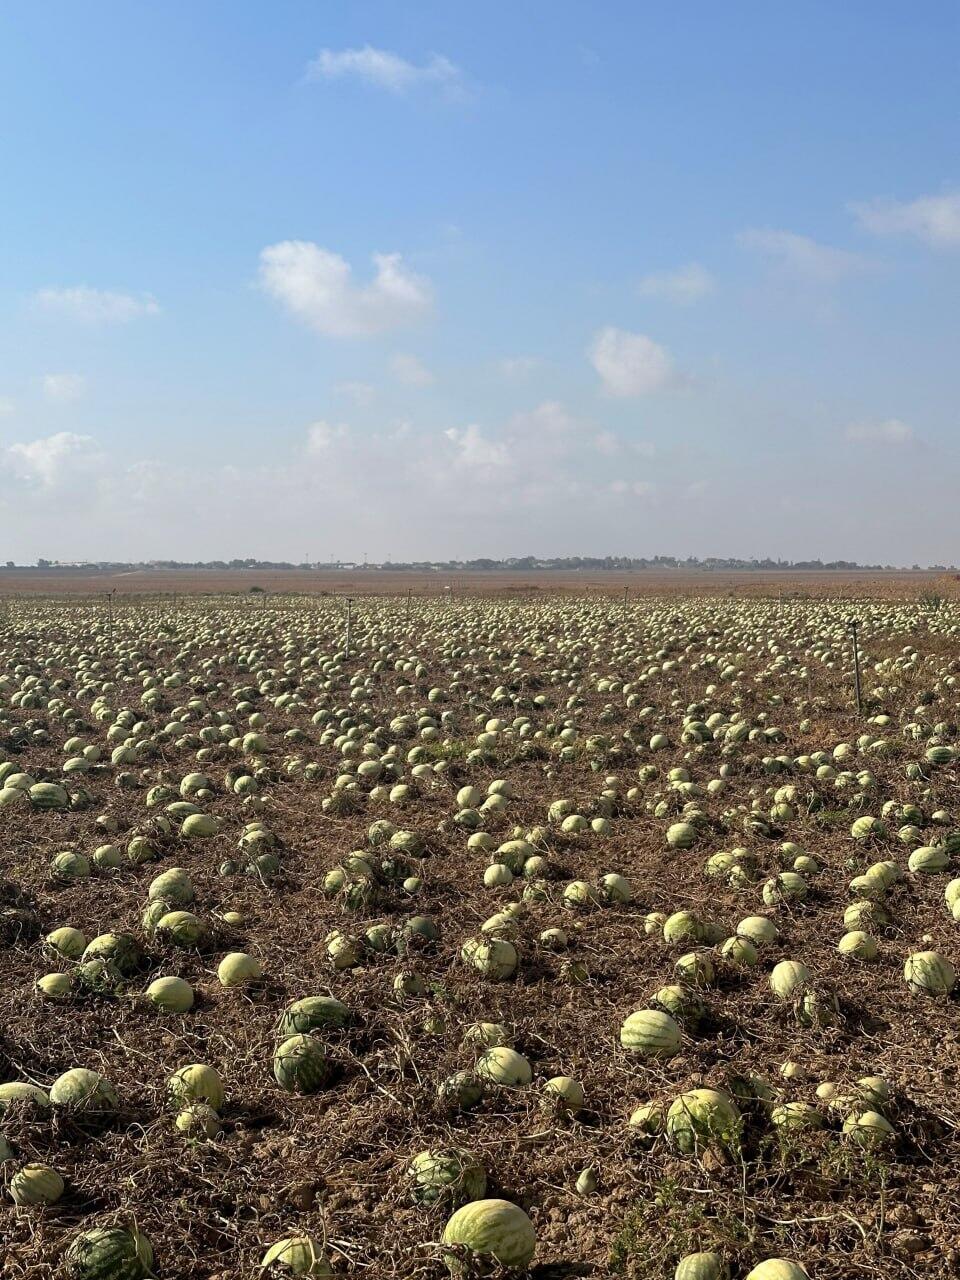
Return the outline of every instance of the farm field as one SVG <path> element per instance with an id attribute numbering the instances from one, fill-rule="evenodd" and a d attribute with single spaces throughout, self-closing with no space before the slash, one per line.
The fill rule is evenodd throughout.
<path id="1" fill-rule="evenodd" d="M 960 1276 L 960 1048 L 954 966 L 960 963 L 960 604 L 928 575 L 777 581 L 657 589 L 604 577 L 592 590 L 553 590 L 528 576 L 494 590 L 367 595 L 354 601 L 348 654 L 343 600 L 321 595 L 223 596 L 180 582 L 181 599 L 115 578 L 118 598 L 48 599 L 25 579 L 0 605 L 0 1263 L 5 1280 L 212 1280 L 298 1274 L 438 1280 L 449 1273 L 682 1280 L 834 1280 Z M 856 709 L 849 616 L 858 620 L 863 710 Z M 276 585 L 254 572 L 236 590 Z"/>
<path id="2" fill-rule="evenodd" d="M 625 588 L 630 598 L 657 598 L 665 596 L 730 596 L 913 599 L 926 588 L 951 597 L 960 597 L 960 579 L 955 575 L 930 570 L 736 571 L 673 570 L 669 571 L 520 571 L 426 572 L 367 569 L 319 570 L 216 569 L 136 571 L 53 568 L 40 570 L 30 568 L 0 569 L 0 597 L 39 596 L 50 597 L 105 596 L 161 599 L 167 596 L 267 593 L 273 595 L 320 595 L 407 596 L 425 600 L 447 596 L 609 595 L 622 598 Z"/>

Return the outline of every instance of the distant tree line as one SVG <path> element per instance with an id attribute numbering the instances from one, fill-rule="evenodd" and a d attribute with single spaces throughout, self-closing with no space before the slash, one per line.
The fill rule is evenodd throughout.
<path id="1" fill-rule="evenodd" d="M 65 562 L 39 558 L 34 566 L 19 566 L 10 560 L 6 560 L 6 570 L 34 568 L 62 571 L 112 571 L 121 572 L 163 570 L 262 570 L 350 571 L 411 572 L 577 571 L 672 570 L 712 571 L 896 571 L 905 567 L 886 564 L 866 564 L 845 560 L 823 561 L 819 559 L 794 561 L 772 558 L 692 557 L 656 556 L 652 557 L 609 556 L 601 557 L 518 557 L 431 561 L 392 561 L 360 564 L 350 561 L 306 562 L 269 561 L 252 558 L 200 561 L 158 560 L 134 562 L 102 561 Z M 955 567 L 936 564 L 928 567 L 930 571 L 955 572 Z M 912 570 L 919 571 L 922 567 L 914 563 Z"/>

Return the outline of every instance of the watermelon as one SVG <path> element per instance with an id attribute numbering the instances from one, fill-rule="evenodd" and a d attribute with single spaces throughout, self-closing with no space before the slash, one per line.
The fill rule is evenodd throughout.
<path id="1" fill-rule="evenodd" d="M 194 992 L 189 983 L 175 975 L 156 978 L 147 988 L 146 996 L 155 1007 L 165 1012 L 180 1013 L 188 1012 L 194 1002 Z"/>
<path id="2" fill-rule="evenodd" d="M 51 1086 L 49 1093 L 50 1103 L 77 1111 L 114 1111 L 118 1105 L 118 1097 L 112 1084 L 101 1074 L 93 1070 L 82 1068 L 73 1068 L 59 1076 Z"/>
<path id="3" fill-rule="evenodd" d="M 65 1188 L 64 1181 L 58 1172 L 49 1166 L 39 1163 L 29 1163 L 18 1170 L 10 1180 L 9 1189 L 14 1202 L 19 1205 L 49 1205 L 61 1198 Z"/>
<path id="4" fill-rule="evenodd" d="M 766 916 L 749 916 L 740 921 L 736 929 L 736 934 L 748 939 L 757 946 L 777 941 L 778 931 L 776 924 Z"/>
<path id="5" fill-rule="evenodd" d="M 282 1015 L 279 1027 L 279 1035 L 285 1038 L 297 1033 L 305 1033 L 318 1028 L 334 1027 L 341 1028 L 347 1025 L 351 1017 L 350 1012 L 346 1006 L 335 998 L 326 996 L 308 996 L 290 1004 Z"/>
<path id="6" fill-rule="evenodd" d="M 687 941 L 700 941 L 703 931 L 703 924 L 693 913 L 686 911 L 677 911 L 663 921 L 663 934 L 664 940 L 671 943 Z"/>
<path id="7" fill-rule="evenodd" d="M 0 1114 L 1 1116 L 9 1103 L 27 1102 L 42 1106 L 49 1106 L 50 1098 L 47 1092 L 41 1088 L 26 1082 L 14 1081 L 0 1084 Z"/>
<path id="8" fill-rule="evenodd" d="M 207 1104 L 198 1102 L 189 1105 L 176 1114 L 174 1123 L 177 1130 L 189 1138 L 214 1138 L 220 1130 L 220 1120 L 216 1111 Z"/>
<path id="9" fill-rule="evenodd" d="M 203 923 L 196 915 L 184 910 L 176 910 L 162 915 L 155 927 L 156 933 L 160 938 L 182 948 L 191 948 L 197 946 L 205 931 Z"/>
<path id="10" fill-rule="evenodd" d="M 483 1096 L 483 1086 L 476 1074 L 466 1071 L 458 1071 L 443 1080 L 438 1087 L 437 1094 L 438 1101 L 445 1110 L 468 1110 L 477 1105 Z"/>
<path id="11" fill-rule="evenodd" d="M 843 1125 L 843 1133 L 859 1146 L 863 1148 L 872 1149 L 883 1145 L 893 1139 L 895 1132 L 894 1128 L 886 1118 L 875 1110 L 859 1110 L 848 1116 Z"/>
<path id="12" fill-rule="evenodd" d="M 31 802 L 35 808 L 49 810 L 65 810 L 69 805 L 69 795 L 65 788 L 55 783 L 39 782 L 30 787 L 28 792 Z"/>
<path id="13" fill-rule="evenodd" d="M 84 962 L 96 959 L 106 960 L 112 963 L 122 975 L 127 976 L 136 969 L 142 958 L 142 951 L 136 939 L 130 933 L 108 934 L 99 935 L 92 939 L 83 952 L 82 958 Z"/>
<path id="14" fill-rule="evenodd" d="M 73 975 L 68 973 L 54 972 L 43 975 L 37 982 L 37 989 L 43 997 L 49 1000 L 62 1000 L 68 998 L 73 990 Z"/>
<path id="15" fill-rule="evenodd" d="M 212 815 L 201 813 L 189 815 L 182 823 L 180 829 L 181 836 L 185 838 L 209 838 L 217 835 L 220 829 L 220 820 Z"/>
<path id="16" fill-rule="evenodd" d="M 56 854 L 51 863 L 51 873 L 55 879 L 65 882 L 70 882 L 86 878 L 91 874 L 90 863 L 84 855 L 68 851 Z"/>
<path id="17" fill-rule="evenodd" d="M 498 1046 L 487 1049 L 477 1062 L 477 1073 L 480 1078 L 488 1083 L 510 1087 L 524 1086 L 532 1081 L 532 1068 L 525 1057 L 511 1048 L 504 1046 Z"/>
<path id="18" fill-rule="evenodd" d="M 86 946 L 86 939 L 80 930 L 65 926 L 53 930 L 46 938 L 47 945 L 55 953 L 67 959 L 76 960 L 80 958 Z"/>
<path id="19" fill-rule="evenodd" d="M 84 1231 L 74 1238 L 66 1254 L 66 1274 L 70 1280 L 143 1280 L 152 1273 L 154 1259 L 151 1245 L 147 1238 L 138 1231 L 121 1227 L 102 1227 Z"/>
<path id="20" fill-rule="evenodd" d="M 445 1251 L 445 1261 L 453 1274 L 462 1273 L 473 1268 L 475 1263 L 487 1260 L 506 1268 L 525 1269 L 532 1260 L 536 1246 L 536 1236 L 533 1225 L 525 1212 L 516 1205 L 502 1199 L 486 1199 L 469 1203 L 456 1211 L 446 1224 L 441 1243 L 453 1247 Z"/>
<path id="21" fill-rule="evenodd" d="M 573 1113 L 579 1112 L 583 1108 L 585 1101 L 585 1092 L 579 1081 L 567 1076 L 558 1076 L 548 1080 L 544 1087 L 546 1101 L 559 1109 Z"/>
<path id="22" fill-rule="evenodd" d="M 729 1274 L 728 1270 L 719 1254 L 711 1252 L 699 1252 L 686 1255 L 680 1259 L 674 1274 L 674 1280 L 725 1280 Z"/>
<path id="23" fill-rule="evenodd" d="M 929 950 L 911 954 L 905 963 L 903 972 L 906 983 L 914 992 L 944 995 L 951 993 L 956 981 L 956 974 L 952 963 L 938 952 Z"/>
<path id="24" fill-rule="evenodd" d="M 693 824 L 685 822 L 672 824 L 668 829 L 666 835 L 666 843 L 670 848 L 685 850 L 691 848 L 696 841 L 698 833 L 696 828 Z"/>
<path id="25" fill-rule="evenodd" d="M 655 1058 L 669 1058 L 679 1052 L 681 1041 L 680 1027 L 671 1015 L 661 1010 L 642 1009 L 629 1015 L 622 1025 L 620 1032 L 620 1043 L 628 1051 Z"/>
<path id="26" fill-rule="evenodd" d="M 311 1236 L 299 1235 L 281 1239 L 267 1250 L 260 1263 L 261 1269 L 271 1275 L 286 1276 L 299 1276 L 330 1277 L 333 1273 L 329 1263 L 320 1245 Z"/>
<path id="27" fill-rule="evenodd" d="M 262 968 L 259 961 L 254 957 L 244 952 L 230 952 L 220 961 L 217 971 L 218 981 L 225 987 L 243 986 L 258 979 L 262 976 Z"/>
<path id="28" fill-rule="evenodd" d="M 720 954 L 728 963 L 738 968 L 747 968 L 756 965 L 758 958 L 757 948 L 753 941 L 744 936 L 735 935 L 728 938 L 721 945 Z"/>
<path id="29" fill-rule="evenodd" d="M 273 1070 L 276 1081 L 287 1092 L 301 1094 L 313 1094 L 326 1087 L 332 1077 L 332 1067 L 320 1042 L 304 1034 L 294 1034 L 280 1044 L 274 1055 Z"/>
<path id="30" fill-rule="evenodd" d="M 413 1183 L 411 1193 L 414 1200 L 424 1204 L 442 1203 L 454 1208 L 482 1198 L 486 1192 L 487 1178 L 483 1166 L 475 1156 L 458 1148 L 446 1148 L 421 1151 L 410 1162 L 407 1172 Z"/>
<path id="31" fill-rule="evenodd" d="M 696 1088 L 680 1095 L 671 1105 L 667 1112 L 666 1131 L 677 1148 L 685 1154 L 691 1154 L 703 1146 L 718 1146 L 732 1151 L 738 1147 L 742 1124 L 739 1110 L 731 1097 L 724 1092 L 708 1088 Z"/>
<path id="32" fill-rule="evenodd" d="M 843 955 L 862 960 L 870 960 L 875 959 L 878 953 L 878 945 L 875 938 L 862 930 L 853 930 L 844 934 L 838 945 L 838 951 Z"/>
<path id="33" fill-rule="evenodd" d="M 760 1263 L 748 1273 L 746 1280 L 809 1280 L 807 1272 L 795 1262 L 782 1259 L 769 1259 Z"/>
<path id="34" fill-rule="evenodd" d="M 817 1107 L 812 1104 L 801 1101 L 791 1101 L 775 1106 L 770 1113 L 770 1122 L 776 1128 L 782 1130 L 818 1129 L 823 1127 L 824 1121 L 823 1115 Z"/>
<path id="35" fill-rule="evenodd" d="M 783 1001 L 790 1001 L 811 979 L 811 974 L 808 968 L 800 962 L 788 960 L 783 960 L 774 966 L 770 976 L 769 983 L 772 991 Z"/>
<path id="36" fill-rule="evenodd" d="M 920 846 L 912 851 L 908 859 L 908 868 L 911 872 L 923 874 L 934 874 L 948 870 L 950 861 L 947 851 L 941 846 Z"/>
<path id="37" fill-rule="evenodd" d="M 178 907 L 185 907 L 193 900 L 194 890 L 188 873 L 180 867 L 172 867 L 155 877 L 148 889 L 148 901 L 163 901 Z"/>
<path id="38" fill-rule="evenodd" d="M 167 1091 L 171 1104 L 179 1109 L 191 1103 L 198 1102 L 205 1102 L 218 1112 L 222 1109 L 225 1096 L 222 1081 L 218 1073 L 207 1065 L 193 1063 L 180 1068 L 167 1080 Z"/>

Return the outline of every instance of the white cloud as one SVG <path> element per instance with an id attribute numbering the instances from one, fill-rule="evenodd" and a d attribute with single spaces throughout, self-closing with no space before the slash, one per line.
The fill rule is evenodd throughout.
<path id="1" fill-rule="evenodd" d="M 355 284 L 350 265 L 340 256 L 308 241 L 286 241 L 265 247 L 260 254 L 260 280 L 264 289 L 294 316 L 323 335 L 336 337 L 367 336 L 401 326 L 422 317 L 432 305 L 432 292 L 429 280 L 406 269 L 400 254 L 374 254 L 375 276 L 368 284 Z"/>
<path id="2" fill-rule="evenodd" d="M 68 432 L 60 432 L 53 435 L 24 443 L 14 443 L 3 450 L 14 470 L 22 479 L 45 488 L 53 487 L 65 474 L 72 474 L 79 465 L 88 466 L 99 457 L 92 437 Z"/>
<path id="3" fill-rule="evenodd" d="M 308 454 L 315 457 L 322 456 L 328 453 L 340 442 L 344 441 L 349 435 L 349 429 L 345 424 L 332 425 L 322 421 L 318 421 L 310 425 L 307 431 L 307 442 L 306 447 Z"/>
<path id="4" fill-rule="evenodd" d="M 432 385 L 436 380 L 434 375 L 415 355 L 399 353 L 393 356 L 390 361 L 390 369 L 397 380 L 405 385 L 413 387 L 424 387 Z"/>
<path id="5" fill-rule="evenodd" d="M 605 457 L 615 457 L 619 455 L 622 449 L 622 442 L 612 431 L 604 430 L 596 434 L 593 439 L 594 447 L 598 453 Z"/>
<path id="6" fill-rule="evenodd" d="M 578 431 L 581 425 L 559 401 L 543 401 L 533 409 L 515 414 L 509 421 L 508 428 L 513 435 L 530 437 L 535 440 L 545 438 L 562 439 Z"/>
<path id="7" fill-rule="evenodd" d="M 895 418 L 881 421 L 852 423 L 848 426 L 845 433 L 848 440 L 860 443 L 871 443 L 895 446 L 901 446 L 913 443 L 916 437 L 914 429 L 908 424 Z"/>
<path id="8" fill-rule="evenodd" d="M 960 246 L 960 192 L 934 196 L 923 196 L 907 202 L 884 200 L 854 204 L 851 207 L 861 226 L 872 233 L 880 235 L 901 234 L 910 235 L 935 248 Z"/>
<path id="9" fill-rule="evenodd" d="M 455 468 L 470 471 L 474 478 L 484 478 L 510 469 L 510 456 L 507 444 L 487 437 L 478 425 L 472 424 L 462 429 L 449 428 L 443 434 L 453 447 L 453 464 Z"/>
<path id="10" fill-rule="evenodd" d="M 649 274 L 640 280 L 638 288 L 641 296 L 662 298 L 680 305 L 689 304 L 713 292 L 715 285 L 713 277 L 706 269 L 696 262 L 691 262 L 672 271 L 666 271 Z"/>
<path id="11" fill-rule="evenodd" d="M 52 402 L 61 403 L 69 403 L 79 399 L 84 395 L 86 388 L 86 379 L 81 375 L 70 373 L 54 373 L 43 376 L 43 391 L 46 398 Z"/>
<path id="12" fill-rule="evenodd" d="M 352 558 L 369 548 L 371 558 L 458 554 L 515 554 L 525 538 L 542 539 L 543 554 L 576 552 L 593 537 L 600 546 L 620 545 L 624 515 L 638 515 L 674 489 L 656 490 L 651 469 L 625 441 L 613 459 L 599 454 L 592 445 L 599 426 L 572 415 L 562 403 L 548 400 L 498 422 L 424 428 L 403 421 L 375 431 L 333 420 L 314 421 L 298 431 L 290 449 L 279 444 L 267 462 L 249 458 L 219 463 L 211 457 L 202 466 L 147 456 L 127 461 L 87 437 L 65 432 L 0 448 L 0 514 L 10 534 L 8 556 L 29 561 L 38 556 L 231 558 L 248 532 L 238 511 L 268 509 L 271 518 L 252 554 L 279 558 L 300 557 L 306 548 Z M 439 547 L 438 536 L 466 539 Z"/>
<path id="13" fill-rule="evenodd" d="M 316 58 L 308 64 L 307 77 L 311 81 L 355 78 L 392 93 L 401 94 L 418 85 L 431 85 L 439 87 L 450 93 L 459 90 L 462 79 L 460 70 L 448 58 L 432 53 L 423 64 L 417 65 L 392 52 L 366 45 L 361 48 L 338 50 L 322 49 Z"/>
<path id="14" fill-rule="evenodd" d="M 617 397 L 634 397 L 659 391 L 676 384 L 677 378 L 672 358 L 665 348 L 645 335 L 626 331 L 608 325 L 596 334 L 588 350 L 589 359 L 602 381 L 605 394 Z"/>
<path id="15" fill-rule="evenodd" d="M 538 358 L 527 356 L 504 357 L 499 363 L 500 372 L 506 377 L 511 379 L 524 377 L 536 370 L 540 364 Z"/>
<path id="16" fill-rule="evenodd" d="M 741 245 L 757 252 L 770 261 L 779 271 L 802 280 L 817 283 L 831 283 L 850 275 L 861 273 L 871 267 L 869 260 L 858 254 L 818 243 L 811 238 L 788 231 L 768 229 L 750 229 L 739 234 L 738 240 Z"/>
<path id="17" fill-rule="evenodd" d="M 374 401 L 376 397 L 376 388 L 370 384 L 360 381 L 345 381 L 337 384 L 334 389 L 336 393 L 349 399 L 358 407 L 369 407 Z"/>
<path id="18" fill-rule="evenodd" d="M 105 323 L 125 323 L 141 316 L 157 314 L 161 308 L 149 294 L 138 295 L 79 286 L 78 287 L 41 289 L 33 295 L 35 304 L 44 311 L 59 314 L 88 324 Z"/>

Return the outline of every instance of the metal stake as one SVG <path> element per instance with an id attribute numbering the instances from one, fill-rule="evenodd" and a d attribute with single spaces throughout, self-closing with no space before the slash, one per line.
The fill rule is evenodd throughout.
<path id="1" fill-rule="evenodd" d="M 862 714 L 861 680 L 857 630 L 859 625 L 858 620 L 850 619 L 847 625 L 852 637 L 853 654 L 854 658 L 855 691 L 858 716 Z"/>

